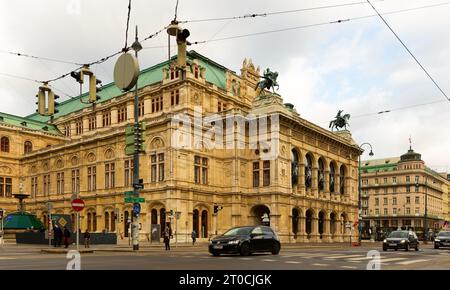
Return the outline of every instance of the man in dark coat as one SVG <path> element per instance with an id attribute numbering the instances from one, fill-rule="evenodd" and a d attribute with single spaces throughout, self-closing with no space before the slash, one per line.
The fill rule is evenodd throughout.
<path id="1" fill-rule="evenodd" d="M 71 235 L 69 229 L 68 231 L 67 227 L 64 227 L 64 233 L 63 231 L 64 239 L 65 248 L 68 248 L 70 240 Z"/>

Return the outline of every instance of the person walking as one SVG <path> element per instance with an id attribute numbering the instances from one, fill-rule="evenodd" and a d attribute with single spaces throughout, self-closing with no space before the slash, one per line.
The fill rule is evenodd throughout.
<path id="1" fill-rule="evenodd" d="M 193 230 L 191 234 L 192 240 L 192 244 L 194 247 L 196 240 L 197 234 L 195 230 Z"/>
<path id="2" fill-rule="evenodd" d="M 166 226 L 164 234 L 164 238 L 165 250 L 170 250 L 170 244 L 171 232 L 170 227 Z"/>
<path id="3" fill-rule="evenodd" d="M 87 230 L 89 229 L 86 229 L 84 235 L 84 242 L 85 248 L 90 248 L 90 241 L 91 235 L 89 231 Z"/>
<path id="4" fill-rule="evenodd" d="M 64 233 L 63 231 L 64 240 L 65 248 L 68 248 L 70 242 L 70 238 L 71 236 L 70 231 L 66 228 L 68 227 L 64 227 Z"/>

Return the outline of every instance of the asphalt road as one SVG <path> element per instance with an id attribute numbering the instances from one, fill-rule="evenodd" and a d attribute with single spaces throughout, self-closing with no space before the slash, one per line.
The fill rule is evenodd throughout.
<path id="1" fill-rule="evenodd" d="M 450 270 L 450 249 L 435 250 L 431 248 L 424 248 L 417 252 L 413 251 L 405 252 L 401 250 L 384 252 L 377 247 L 363 247 L 361 248 L 323 248 L 317 249 L 303 248 L 295 249 L 291 248 L 282 250 L 279 255 L 263 254 L 255 254 L 247 257 L 235 256 L 227 256 L 213 257 L 204 248 L 188 248 L 171 251 L 156 250 L 152 251 L 135 253 L 129 252 L 98 252 L 87 254 L 82 254 L 80 260 L 80 269 L 85 270 L 129 270 L 133 269 L 150 270 L 287 270 L 304 270 L 308 269 L 323 270 L 366 270 L 369 264 L 377 270 L 378 266 L 382 270 L 403 270 L 407 269 L 424 270 Z M 48 269 L 65 270 L 70 259 L 66 259 L 66 254 L 49 254 L 41 253 L 38 248 L 16 247 L 0 247 L 0 270 L 43 270 Z M 368 255 L 369 250 L 378 250 L 379 258 Z"/>

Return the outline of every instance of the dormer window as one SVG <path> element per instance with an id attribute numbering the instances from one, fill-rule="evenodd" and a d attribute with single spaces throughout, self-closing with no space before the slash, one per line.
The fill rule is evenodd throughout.
<path id="1" fill-rule="evenodd" d="M 194 66 L 194 77 L 198 79 L 199 77 L 199 67 L 198 66 Z"/>
<path id="2" fill-rule="evenodd" d="M 176 67 L 172 67 L 170 70 L 170 79 L 173 80 L 178 78 L 179 76 L 179 71 Z"/>

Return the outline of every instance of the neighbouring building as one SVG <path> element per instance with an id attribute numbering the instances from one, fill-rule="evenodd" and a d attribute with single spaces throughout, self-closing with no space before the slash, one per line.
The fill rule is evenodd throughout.
<path id="1" fill-rule="evenodd" d="M 254 89 L 261 72 L 247 58 L 238 74 L 192 50 L 187 54 L 188 64 L 185 72 L 177 70 L 175 58 L 141 71 L 139 81 L 139 118 L 146 123 L 145 152 L 140 155 L 140 176 L 144 181 L 144 189 L 139 193 L 146 201 L 140 205 L 141 240 L 148 240 L 152 225 L 159 225 L 162 234 L 167 226 L 171 227 L 178 241 L 186 241 L 194 228 L 200 239 L 205 240 L 234 226 L 266 223 L 273 227 L 283 242 L 308 241 L 342 242 L 358 235 L 345 226 L 357 222 L 358 188 L 358 157 L 362 151 L 352 139 L 349 131 L 332 132 L 301 118 L 292 105 L 283 103 L 281 96 L 267 92 L 266 96 L 258 97 Z M 123 93 L 113 84 L 107 84 L 98 94 L 101 98 L 94 106 L 80 101 L 87 99 L 87 94 L 62 102 L 58 107 L 59 112 L 51 119 L 37 114 L 21 117 L 0 113 L 0 206 L 10 212 L 16 210 L 17 201 L 11 196 L 15 193 L 25 193 L 31 195 L 26 201 L 26 210 L 35 214 L 47 225 L 49 213 L 45 204 L 50 201 L 53 205 L 52 214 L 70 214 L 76 226 L 75 212 L 71 209 L 71 198 L 76 194 L 85 201 L 86 207 L 81 213 L 81 230 L 117 232 L 119 239 L 127 238 L 132 205 L 124 202 L 124 192 L 132 190 L 133 170 L 132 157 L 125 154 L 125 127 L 134 121 L 133 92 Z M 430 196 L 438 195 L 437 185 L 432 184 L 431 174 L 427 172 Z M 222 140 L 220 135 L 230 121 L 235 131 Z M 440 210 L 433 197 L 430 201 L 430 216 Z M 197 113 L 203 120 L 190 124 L 186 119 L 195 119 Z M 211 138 L 199 138 L 190 131 L 199 132 Z M 223 144 L 223 148 L 211 145 L 211 141 Z M 214 214 L 215 204 L 224 207 Z M 267 142 L 258 140 L 261 135 Z"/>
<path id="2" fill-rule="evenodd" d="M 423 236 L 426 212 L 428 229 L 438 231 L 448 219 L 448 180 L 436 172 L 427 167 L 420 154 L 410 148 L 407 153 L 397 157 L 366 161 L 362 161 L 361 168 L 361 174 L 362 184 L 361 188 L 362 196 L 363 236 L 368 237 L 370 232 L 374 235 L 388 232 L 399 229 L 413 229 L 418 235 Z"/>

